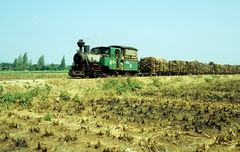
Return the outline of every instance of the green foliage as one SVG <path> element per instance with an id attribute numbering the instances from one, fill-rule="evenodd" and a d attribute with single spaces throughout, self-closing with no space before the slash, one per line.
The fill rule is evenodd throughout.
<path id="1" fill-rule="evenodd" d="M 50 114 L 45 114 L 43 118 L 44 121 L 51 121 L 52 117 Z"/>
<path id="2" fill-rule="evenodd" d="M 65 101 L 72 99 L 71 98 L 71 94 L 64 90 L 62 90 L 60 94 L 60 98 Z"/>
<path id="3" fill-rule="evenodd" d="M 159 78 L 155 77 L 151 77 L 152 83 L 150 85 L 154 86 L 158 88 L 162 86 L 163 85 L 161 81 L 160 82 Z"/>
<path id="4" fill-rule="evenodd" d="M 1 102 L 4 103 L 14 103 L 16 102 L 20 104 L 21 105 L 26 106 L 30 105 L 31 101 L 33 100 L 34 94 L 31 93 L 33 92 L 29 92 L 19 93 L 21 92 L 14 93 L 10 93 L 8 92 L 4 94 L 1 98 Z"/>
<path id="5" fill-rule="evenodd" d="M 2 86 L 0 86 L 0 96 L 3 92 L 4 91 Z"/>
<path id="6" fill-rule="evenodd" d="M 60 69 L 62 70 L 66 69 L 65 56 L 63 56 L 63 57 L 60 64 Z"/>
<path id="7" fill-rule="evenodd" d="M 53 71 L 61 70 L 60 65 L 56 64 L 52 64 L 54 63 L 50 64 L 45 67 L 46 69 L 44 70 L 48 70 Z"/>
<path id="8" fill-rule="evenodd" d="M 214 79 L 213 76 L 209 75 L 207 76 L 202 77 L 204 78 L 204 79 L 207 83 L 211 83 Z"/>
<path id="9" fill-rule="evenodd" d="M 24 106 L 26 106 L 30 105 L 33 99 L 34 94 L 31 93 L 33 92 L 25 92 L 23 93 L 17 93 L 16 92 L 15 97 L 18 101 L 18 103 Z"/>
<path id="10" fill-rule="evenodd" d="M 38 86 L 37 86 L 29 91 L 35 96 L 41 96 L 39 97 L 43 96 L 48 97 L 48 96 L 50 92 L 52 87 L 47 84 L 42 85 Z"/>
<path id="11" fill-rule="evenodd" d="M 28 59 L 27 52 L 25 52 L 23 56 L 23 65 L 27 65 L 28 63 Z"/>
<path id="12" fill-rule="evenodd" d="M 48 97 L 49 93 L 51 89 L 52 88 L 48 85 L 46 84 L 43 86 L 38 86 L 34 88 L 27 90 L 29 91 L 23 92 L 17 92 L 13 93 L 7 92 L 1 95 L 0 98 L 0 102 L 3 103 L 7 104 L 14 103 L 18 103 L 23 106 L 30 106 L 32 101 L 34 97 L 40 97 L 42 99 L 46 100 Z"/>
<path id="13" fill-rule="evenodd" d="M 3 94 L 3 96 L 1 98 L 1 102 L 4 103 L 12 103 L 16 101 L 15 98 L 15 94 L 13 94 L 6 92 L 8 93 Z"/>
<path id="14" fill-rule="evenodd" d="M 7 71 L 15 69 L 13 68 L 13 64 L 11 63 L 0 63 L 0 70 L 3 71 Z"/>
<path id="15" fill-rule="evenodd" d="M 29 65 L 28 64 L 28 59 L 27 52 L 25 52 L 23 56 L 23 70 L 29 69 L 28 68 Z"/>
<path id="16" fill-rule="evenodd" d="M 113 90 L 117 92 L 117 94 L 122 94 L 128 92 L 133 92 L 138 90 L 142 88 L 142 84 L 138 81 L 134 79 L 128 77 L 127 79 L 108 79 L 103 85 L 103 89 L 106 90 L 112 89 Z"/>
<path id="17" fill-rule="evenodd" d="M 21 53 L 17 58 L 14 59 L 13 63 L 0 63 L 0 71 L 13 71 L 11 70 L 18 71 L 26 71 L 24 70 L 34 71 L 47 70 L 56 71 L 69 69 L 72 67 L 67 67 L 65 62 L 65 58 L 63 55 L 63 57 L 60 64 L 56 64 L 52 63 L 48 65 L 45 65 L 45 62 L 44 55 L 41 55 L 38 60 L 37 64 L 32 64 L 31 58 L 30 60 L 28 57 L 27 53 L 26 51 L 23 55 L 23 57 Z"/>
<path id="18" fill-rule="evenodd" d="M 128 90 L 135 91 L 139 89 L 141 89 L 141 85 L 140 82 L 139 82 L 136 80 L 132 79 L 128 77 L 126 82 L 124 83 L 122 84 L 124 84 L 127 89 L 128 87 Z"/>
<path id="19" fill-rule="evenodd" d="M 45 55 L 40 56 L 37 63 L 39 70 L 44 70 L 45 65 L 45 61 L 44 56 Z"/>
<path id="20" fill-rule="evenodd" d="M 27 53 L 26 51 L 23 56 L 20 54 L 19 57 L 14 60 L 13 65 L 13 69 L 19 71 L 28 70 L 29 68 L 29 63 Z"/>
<path id="21" fill-rule="evenodd" d="M 73 98 L 73 101 L 79 103 L 81 102 L 81 97 L 80 99 L 79 95 L 76 94 Z"/>
<path id="22" fill-rule="evenodd" d="M 17 58 L 15 59 L 14 60 L 13 64 L 14 70 L 17 70 L 18 63 L 18 59 Z"/>
<path id="23" fill-rule="evenodd" d="M 23 70 L 23 58 L 21 54 L 20 54 L 17 60 L 17 70 Z"/>

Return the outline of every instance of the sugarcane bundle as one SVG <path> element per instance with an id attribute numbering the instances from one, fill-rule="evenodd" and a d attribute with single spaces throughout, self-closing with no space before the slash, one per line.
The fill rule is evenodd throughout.
<path id="1" fill-rule="evenodd" d="M 221 74 L 224 74 L 231 73 L 231 66 L 229 65 L 222 65 Z"/>
<path id="2" fill-rule="evenodd" d="M 240 74 L 240 65 L 236 65 L 236 74 Z"/>
<path id="3" fill-rule="evenodd" d="M 240 66 L 236 65 L 234 65 L 233 70 L 234 68 L 233 73 L 234 74 L 239 74 L 240 72 Z"/>
<path id="4" fill-rule="evenodd" d="M 184 75 L 188 73 L 188 61 L 182 61 L 181 64 L 181 74 L 185 74 Z"/>
<path id="5" fill-rule="evenodd" d="M 225 74 L 226 70 L 230 70 L 231 69 L 226 69 L 224 65 L 220 65 L 220 74 Z"/>
<path id="6" fill-rule="evenodd" d="M 200 63 L 197 61 L 191 61 L 190 64 L 190 68 L 191 74 L 198 74 L 200 66 Z"/>
<path id="7" fill-rule="evenodd" d="M 221 74 L 221 70 L 222 66 L 219 64 L 215 64 L 215 74 Z"/>
<path id="8" fill-rule="evenodd" d="M 176 75 L 174 74 L 178 75 L 183 74 L 186 70 L 185 71 L 186 67 L 186 62 L 184 61 L 176 60 L 172 60 L 174 61 L 170 61 L 169 64 L 169 69 L 170 73 Z"/>
<path id="9" fill-rule="evenodd" d="M 209 64 L 205 63 L 199 63 L 199 74 L 209 74 L 211 70 L 210 71 L 211 68 Z"/>
<path id="10" fill-rule="evenodd" d="M 168 69 L 168 61 L 164 60 L 166 59 L 159 58 L 155 58 L 155 71 L 157 75 L 162 75 L 167 73 Z"/>
<path id="11" fill-rule="evenodd" d="M 232 74 L 236 74 L 237 72 L 236 73 L 237 69 L 236 66 L 230 65 L 228 65 L 228 73 Z"/>
<path id="12" fill-rule="evenodd" d="M 238 67 L 237 65 L 228 65 L 228 73 L 231 74 L 235 74 L 239 73 L 238 70 L 239 72 Z"/>
<path id="13" fill-rule="evenodd" d="M 198 65 L 198 74 L 203 74 L 204 69 L 203 71 L 203 65 L 204 67 L 203 63 L 199 62 Z"/>
<path id="14" fill-rule="evenodd" d="M 153 66 L 151 65 L 153 58 L 151 57 L 144 57 L 146 58 L 142 58 L 141 57 L 140 62 L 139 66 L 140 64 L 140 69 L 141 73 L 144 73 L 142 74 L 147 73 L 152 73 L 153 72 L 151 68 Z"/>
<path id="15" fill-rule="evenodd" d="M 166 71 L 168 71 L 168 62 L 165 60 L 161 58 L 147 57 L 140 59 L 140 71 L 141 69 L 142 73 L 146 73 L 150 75 L 160 75 L 165 74 Z"/>
<path id="16" fill-rule="evenodd" d="M 204 63 L 197 61 L 189 61 L 191 62 L 186 61 L 176 60 L 168 61 L 164 59 L 160 58 L 150 57 L 146 57 L 142 59 L 141 59 L 139 64 L 141 73 L 145 73 L 147 75 L 164 75 L 168 74 L 173 75 L 195 74 L 235 74 L 240 73 L 240 66 L 227 65 L 215 64 L 214 62 Z"/>
<path id="17" fill-rule="evenodd" d="M 180 67 L 180 74 L 187 74 L 187 69 L 186 64 L 187 66 L 187 61 L 181 61 L 180 64 L 181 62 Z"/>
<path id="18" fill-rule="evenodd" d="M 191 62 L 187 61 L 185 63 L 185 73 L 188 74 L 192 74 L 191 67 Z"/>

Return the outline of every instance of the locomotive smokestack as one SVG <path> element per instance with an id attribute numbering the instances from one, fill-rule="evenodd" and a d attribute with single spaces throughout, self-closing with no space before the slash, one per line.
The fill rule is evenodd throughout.
<path id="1" fill-rule="evenodd" d="M 84 47 L 85 43 L 83 40 L 84 39 L 80 39 L 77 43 L 78 47 L 79 47 L 79 51 L 82 52 L 84 50 L 82 48 Z"/>

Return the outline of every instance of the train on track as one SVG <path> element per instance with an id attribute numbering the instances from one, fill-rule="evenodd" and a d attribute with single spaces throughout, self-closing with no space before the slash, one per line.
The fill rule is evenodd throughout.
<path id="1" fill-rule="evenodd" d="M 141 58 L 139 62 L 138 57 L 138 50 L 133 47 L 116 45 L 95 47 L 91 49 L 89 45 L 85 45 L 85 42 L 82 40 L 78 40 L 77 44 L 79 48 L 73 58 L 73 64 L 69 72 L 69 76 L 74 77 L 79 77 L 83 78 L 88 77 L 103 77 L 115 75 L 138 75 L 143 76 L 166 75 L 185 75 L 212 74 L 240 74 L 240 65 L 224 65 L 216 64 L 213 62 L 207 63 L 203 63 L 196 61 L 182 61 L 178 60 L 168 61 L 167 60 L 153 57 L 149 57 Z"/>

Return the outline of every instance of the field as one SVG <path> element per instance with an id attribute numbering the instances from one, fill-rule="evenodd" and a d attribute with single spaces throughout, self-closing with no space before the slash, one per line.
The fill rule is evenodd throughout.
<path id="1" fill-rule="evenodd" d="M 41 79 L 58 78 L 66 78 L 67 76 L 67 72 L 69 71 L 21 71 L 23 72 L 15 71 L 0 71 L 0 81 L 7 80 L 18 80 L 22 79 L 26 80 L 37 79 Z"/>
<path id="2" fill-rule="evenodd" d="M 210 151 L 222 152 L 229 151 L 229 152 L 240 151 L 240 75 L 221 75 L 189 76 L 145 77 L 126 77 L 87 79 L 69 79 L 66 74 L 48 74 L 52 77 L 37 77 L 33 74 L 25 75 L 8 79 L 9 72 L 5 77 L 1 73 L 0 90 L 0 151 L 102 151 L 106 152 L 123 151 L 129 152 L 136 151 L 168 152 L 181 151 L 197 152 Z"/>

